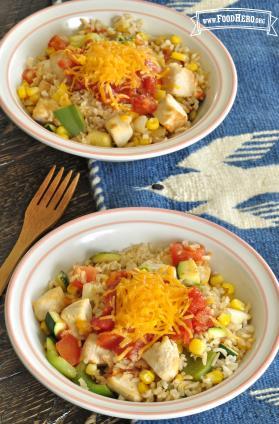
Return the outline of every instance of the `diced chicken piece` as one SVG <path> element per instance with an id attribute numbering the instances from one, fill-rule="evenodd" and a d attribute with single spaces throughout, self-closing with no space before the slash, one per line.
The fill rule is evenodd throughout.
<path id="1" fill-rule="evenodd" d="M 112 351 L 103 348 L 97 345 L 97 335 L 95 334 L 90 334 L 87 338 L 83 346 L 81 354 L 81 360 L 83 360 L 86 364 L 89 362 L 97 364 L 106 364 L 110 365 L 113 363 L 113 359 L 114 355 Z"/>
<path id="2" fill-rule="evenodd" d="M 87 321 L 89 322 L 92 318 L 92 310 L 91 305 L 89 299 L 82 299 L 71 304 L 64 309 L 61 314 L 61 318 L 66 322 L 73 335 L 78 338 L 80 338 L 80 336 L 78 330 L 76 326 L 76 321 L 79 320 Z"/>
<path id="3" fill-rule="evenodd" d="M 177 63 L 171 63 L 168 67 L 169 71 L 163 80 L 163 84 L 167 91 L 172 94 L 176 96 L 183 97 L 189 97 L 194 95 L 196 89 L 195 78 L 194 73 L 190 70 L 186 69 Z"/>
<path id="4" fill-rule="evenodd" d="M 52 99 L 46 99 L 40 98 L 35 107 L 32 115 L 34 119 L 35 120 L 43 124 L 50 122 L 53 122 L 54 118 L 53 111 L 59 108 L 59 107 L 56 102 Z"/>
<path id="5" fill-rule="evenodd" d="M 176 343 L 169 339 L 168 337 L 164 337 L 162 341 L 155 343 L 152 347 L 145 351 L 142 357 L 149 365 L 153 370 L 161 379 L 166 381 L 170 381 L 177 375 L 179 368 L 179 352 Z"/>
<path id="6" fill-rule="evenodd" d="M 208 262 L 204 262 L 204 264 L 202 265 L 198 265 L 198 269 L 200 276 L 200 280 L 201 284 L 206 284 L 209 280 L 211 272 L 211 269 Z"/>
<path id="7" fill-rule="evenodd" d="M 87 283 L 83 284 L 82 295 L 82 297 L 83 299 L 88 298 L 89 300 L 94 302 L 94 299 L 96 302 L 96 296 L 98 299 L 100 295 L 103 294 L 103 285 L 102 283 L 98 283 L 94 282 L 96 283 Z"/>
<path id="8" fill-rule="evenodd" d="M 65 297 L 64 293 L 61 287 L 56 287 L 49 290 L 36 300 L 33 303 L 34 312 L 38 320 L 41 321 L 45 319 L 47 312 L 52 311 L 59 313 L 61 312 L 65 305 L 64 301 Z"/>
<path id="9" fill-rule="evenodd" d="M 146 124 L 146 123 L 148 119 L 145 115 L 142 115 L 138 117 L 133 121 L 133 126 L 135 131 L 142 133 L 145 133 L 147 131 Z"/>
<path id="10" fill-rule="evenodd" d="M 122 147 L 127 144 L 128 140 L 129 141 L 133 134 L 133 130 L 131 125 L 132 117 L 125 115 L 118 115 L 113 117 L 106 122 L 106 128 L 111 135 L 115 143 L 118 147 Z"/>
<path id="11" fill-rule="evenodd" d="M 156 111 L 154 112 L 154 116 L 157 117 L 161 125 L 163 125 L 169 132 L 173 132 L 176 129 L 183 126 L 188 121 L 187 115 L 182 106 L 174 98 L 171 94 L 167 94 L 167 95 L 159 104 Z"/>
<path id="12" fill-rule="evenodd" d="M 127 372 L 120 375 L 119 373 L 118 375 L 107 378 L 107 384 L 111 389 L 119 394 L 125 398 L 125 399 L 138 402 L 141 401 L 141 396 L 139 392 L 137 387 L 138 383 L 139 380 L 131 374 Z"/>

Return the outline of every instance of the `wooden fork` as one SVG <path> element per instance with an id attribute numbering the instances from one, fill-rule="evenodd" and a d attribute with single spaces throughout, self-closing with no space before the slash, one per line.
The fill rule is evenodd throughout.
<path id="1" fill-rule="evenodd" d="M 23 226 L 18 239 L 12 250 L 0 269 L 0 297 L 8 283 L 8 279 L 11 273 L 18 261 L 36 239 L 50 227 L 54 225 L 62 215 L 69 203 L 75 191 L 80 176 L 79 172 L 68 186 L 73 171 L 69 171 L 63 180 L 61 180 L 64 170 L 63 166 L 52 181 L 56 166 L 53 166 L 36 193 L 27 207 L 24 218 Z"/>

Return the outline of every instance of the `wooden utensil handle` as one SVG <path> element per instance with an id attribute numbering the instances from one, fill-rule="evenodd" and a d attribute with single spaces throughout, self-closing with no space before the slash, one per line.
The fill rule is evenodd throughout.
<path id="1" fill-rule="evenodd" d="M 0 297 L 7 286 L 9 279 L 10 275 L 19 260 L 30 246 L 34 240 L 34 237 L 27 233 L 23 226 L 19 237 L 8 257 L 6 259 L 0 269 Z"/>

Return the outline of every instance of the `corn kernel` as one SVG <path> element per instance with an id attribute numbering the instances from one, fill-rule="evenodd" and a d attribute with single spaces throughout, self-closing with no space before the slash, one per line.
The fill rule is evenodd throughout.
<path id="1" fill-rule="evenodd" d="M 150 37 L 147 33 L 141 32 L 138 33 L 138 34 L 144 41 L 148 41 Z"/>
<path id="2" fill-rule="evenodd" d="M 212 275 L 210 279 L 210 284 L 213 286 L 217 286 L 224 282 L 224 279 L 222 275 L 220 274 L 214 274 L 216 275 Z"/>
<path id="3" fill-rule="evenodd" d="M 37 103 L 40 98 L 40 94 L 38 93 L 39 94 L 35 94 L 33 95 L 29 98 L 34 105 Z"/>
<path id="4" fill-rule="evenodd" d="M 148 119 L 148 120 L 146 124 L 146 127 L 150 130 L 155 130 L 159 128 L 159 120 L 156 118 L 152 118 Z"/>
<path id="5" fill-rule="evenodd" d="M 155 95 L 156 100 L 160 101 L 161 100 L 166 97 L 166 91 L 161 89 L 157 89 Z"/>
<path id="6" fill-rule="evenodd" d="M 45 335 L 49 335 L 50 333 L 49 329 L 48 328 L 45 321 L 42 321 L 40 324 L 40 328 L 43 332 Z"/>
<path id="7" fill-rule="evenodd" d="M 221 382 L 224 378 L 224 375 L 222 371 L 218 370 L 214 370 L 206 374 L 206 378 L 209 378 L 213 384 L 217 384 Z"/>
<path id="8" fill-rule="evenodd" d="M 141 381 L 141 382 L 138 383 L 138 390 L 140 394 L 143 394 L 144 393 L 149 389 L 147 385 Z"/>
<path id="9" fill-rule="evenodd" d="M 152 383 L 153 382 L 155 378 L 155 374 L 150 370 L 142 370 L 139 375 L 140 380 L 147 385 Z"/>
<path id="10" fill-rule="evenodd" d="M 120 120 L 124 122 L 129 122 L 131 120 L 131 116 L 127 115 L 129 114 L 124 115 L 126 114 L 120 116 Z"/>
<path id="11" fill-rule="evenodd" d="M 27 98 L 27 94 L 26 87 L 24 85 L 20 85 L 22 86 L 18 87 L 17 92 L 20 99 L 23 100 L 26 98 Z"/>
<path id="12" fill-rule="evenodd" d="M 222 325 L 226 327 L 227 326 L 228 326 L 231 321 L 231 318 L 230 314 L 225 313 L 221 313 L 217 319 L 220 323 Z"/>
<path id="13" fill-rule="evenodd" d="M 230 303 L 230 307 L 237 310 L 242 311 L 246 310 L 245 309 L 245 304 L 241 301 L 240 300 L 235 298 L 236 299 L 233 299 Z"/>
<path id="14" fill-rule="evenodd" d="M 75 323 L 77 328 L 80 335 L 86 335 L 90 333 L 92 329 L 90 324 L 89 322 L 85 320 L 77 319 Z"/>
<path id="15" fill-rule="evenodd" d="M 188 69 L 194 72 L 198 70 L 198 64 L 194 62 L 190 62 L 187 66 Z"/>
<path id="16" fill-rule="evenodd" d="M 65 127 L 63 126 L 59 126 L 56 130 L 56 134 L 61 135 L 59 136 L 68 135 L 68 133 Z"/>
<path id="17" fill-rule="evenodd" d="M 174 380 L 174 382 L 179 383 L 183 381 L 184 379 L 183 375 L 180 373 L 178 374 L 177 374 Z"/>
<path id="18" fill-rule="evenodd" d="M 235 289 L 234 285 L 230 283 L 224 282 L 222 285 L 222 286 L 226 291 L 229 295 L 233 294 L 235 290 Z"/>
<path id="19" fill-rule="evenodd" d="M 32 96 L 38 94 L 40 91 L 38 87 L 27 87 L 26 90 L 27 96 L 31 97 Z"/>
<path id="20" fill-rule="evenodd" d="M 97 370 L 97 365 L 95 364 L 88 364 L 85 369 L 86 374 L 91 375 L 89 376 L 94 376 Z"/>
<path id="21" fill-rule="evenodd" d="M 206 349 L 206 345 L 205 342 L 199 339 L 195 339 L 195 338 L 191 340 L 189 346 L 189 351 L 195 355 L 198 356 L 202 356 Z"/>
<path id="22" fill-rule="evenodd" d="M 154 40 L 156 45 L 160 45 L 165 41 L 166 37 L 164 36 L 159 36 Z"/>
<path id="23" fill-rule="evenodd" d="M 181 43 L 181 37 L 180 37 L 176 35 L 172 35 L 170 39 L 171 43 L 176 45 Z"/>
<path id="24" fill-rule="evenodd" d="M 79 291 L 78 287 L 70 283 L 67 287 L 67 292 L 72 295 L 76 295 Z"/>
<path id="25" fill-rule="evenodd" d="M 49 48 L 46 48 L 46 52 L 48 56 L 50 56 L 56 52 L 57 51 L 53 48 L 51 47 L 47 47 Z"/>
<path id="26" fill-rule="evenodd" d="M 179 61 L 185 61 L 186 59 L 186 55 L 183 53 L 177 52 L 175 51 L 171 53 L 171 58 L 172 58 Z"/>
<path id="27" fill-rule="evenodd" d="M 152 143 L 152 140 L 149 138 L 139 138 L 138 141 L 138 145 L 148 145 Z"/>

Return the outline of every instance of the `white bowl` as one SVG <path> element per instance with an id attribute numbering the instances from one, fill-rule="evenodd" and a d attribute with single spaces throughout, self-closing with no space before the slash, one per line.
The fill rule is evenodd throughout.
<path id="1" fill-rule="evenodd" d="M 11 280 L 6 299 L 6 323 L 9 335 L 15 350 L 26 367 L 40 382 L 61 397 L 81 407 L 101 413 L 125 418 L 144 419 L 155 419 L 172 418 L 194 414 L 213 408 L 231 399 L 245 390 L 259 378 L 269 365 L 274 357 L 278 348 L 278 325 L 279 321 L 278 290 L 275 277 L 266 263 L 249 245 L 227 230 L 204 219 L 182 213 L 150 208 L 126 208 L 91 214 L 74 220 L 56 229 L 39 241 L 26 255 L 18 266 Z M 213 253 L 213 267 L 224 275 L 226 279 L 236 284 L 236 296 L 252 304 L 253 322 L 256 340 L 251 350 L 245 356 L 235 374 L 215 387 L 195 396 L 174 401 L 151 403 L 139 403 L 110 399 L 94 394 L 76 385 L 64 377 L 47 362 L 44 353 L 39 329 L 32 308 L 32 302 L 46 289 L 47 283 L 59 270 L 70 268 L 72 264 L 86 259 L 94 251 L 103 251 L 124 248 L 131 244 L 142 242 L 167 242 L 188 239 L 202 243 Z"/>
<path id="2" fill-rule="evenodd" d="M 101 0 L 82 0 L 69 2 L 44 9 L 28 17 L 15 26 L 6 36 L 3 40 L 0 49 L 1 77 L 0 92 L 1 106 L 10 118 L 23 130 L 36 139 L 54 148 L 80 156 L 110 161 L 128 161 L 154 157 L 172 152 L 192 144 L 203 138 L 217 127 L 224 119 L 231 108 L 235 98 L 237 86 L 237 75 L 231 56 L 218 38 L 209 31 L 205 31 L 199 36 L 191 37 L 193 23 L 189 17 L 157 4 L 135 0 Z M 45 129 L 33 120 L 23 109 L 17 96 L 16 89 L 21 81 L 21 75 L 28 57 L 40 54 L 53 34 L 68 34 L 79 27 L 79 17 L 101 19 L 104 23 L 109 23 L 111 17 L 126 12 L 144 20 L 144 31 L 155 35 L 171 33 L 178 34 L 189 48 L 200 53 L 202 66 L 209 72 L 209 86 L 207 96 L 200 109 L 195 123 L 189 130 L 166 141 L 152 145 L 133 148 L 103 148 L 85 145 L 61 138 Z"/>

